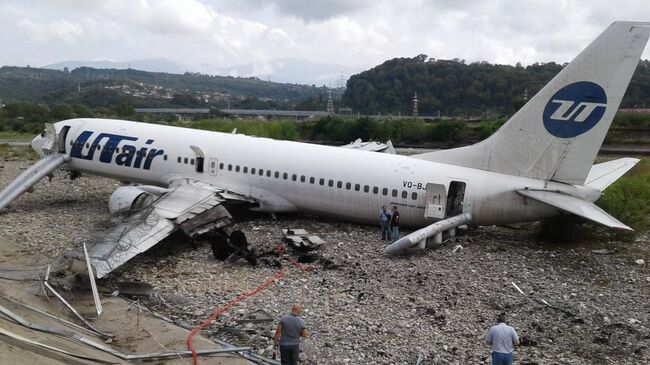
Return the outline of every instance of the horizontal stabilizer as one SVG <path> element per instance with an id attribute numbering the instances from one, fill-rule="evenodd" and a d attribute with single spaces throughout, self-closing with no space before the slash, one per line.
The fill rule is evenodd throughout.
<path id="1" fill-rule="evenodd" d="M 551 191 L 523 189 L 516 192 L 521 195 L 544 203 L 559 209 L 582 217 L 587 219 L 604 225 L 608 227 L 632 231 L 634 230 L 613 217 L 603 210 L 592 203 L 572 196 Z"/>
<path id="2" fill-rule="evenodd" d="M 412 247 L 439 233 L 441 233 L 465 224 L 469 223 L 472 217 L 470 213 L 464 213 L 459 215 L 436 222 L 432 224 L 403 237 L 384 248 L 384 253 L 389 254 L 395 254 L 401 251 Z"/>
<path id="3" fill-rule="evenodd" d="M 609 186 L 637 164 L 641 160 L 634 158 L 622 158 L 594 165 L 592 167 L 585 182 L 585 186 L 603 191 Z"/>

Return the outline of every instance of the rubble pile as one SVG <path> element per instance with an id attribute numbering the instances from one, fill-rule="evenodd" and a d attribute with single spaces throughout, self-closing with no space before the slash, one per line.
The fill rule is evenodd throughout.
<path id="1" fill-rule="evenodd" d="M 288 313 L 294 301 L 302 304 L 303 315 L 313 336 L 304 341 L 303 354 L 305 364 L 488 364 L 489 350 L 483 338 L 499 313 L 506 312 L 523 341 L 514 358 L 521 364 L 638 364 L 650 362 L 650 248 L 647 234 L 631 243 L 597 242 L 558 245 L 538 242 L 534 228 L 516 230 L 496 227 L 471 229 L 457 240 L 462 250 L 453 245 L 391 258 L 384 255 L 378 228 L 313 217 L 282 215 L 276 221 L 265 215 L 244 216 L 233 228 L 244 231 L 250 246 L 261 252 L 273 250 L 283 239 L 282 227 L 302 228 L 324 240 L 311 263 L 317 270 L 302 272 L 287 260 L 281 260 L 286 274 L 274 284 L 215 320 L 203 333 L 241 345 L 252 345 L 258 352 L 270 356 L 273 331 L 279 317 Z M 208 242 L 191 244 L 181 235 L 176 235 L 125 265 L 99 284 L 116 289 L 121 282 L 139 282 L 153 285 L 153 294 L 141 298 L 141 303 L 187 327 L 194 327 L 234 297 L 256 287 L 279 271 L 274 259 L 260 260 L 255 267 L 242 260 L 232 263 L 215 260 Z M 0 214 L 1 238 L 19 243 L 29 250 L 43 251 L 53 257 L 91 238 L 109 224 L 106 202 L 117 183 L 104 179 L 84 176 L 72 183 L 57 176 L 51 183 L 40 182 L 35 192 L 21 197 L 7 214 Z M 4 186 L 27 162 L 0 162 L 5 167 L 0 177 L 0 186 Z M 266 315 L 276 318 L 271 326 Z"/>

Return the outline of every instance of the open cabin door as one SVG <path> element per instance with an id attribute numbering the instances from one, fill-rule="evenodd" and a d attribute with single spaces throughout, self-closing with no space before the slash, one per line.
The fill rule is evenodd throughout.
<path id="1" fill-rule="evenodd" d="M 191 144 L 190 148 L 194 153 L 195 155 L 196 165 L 196 172 L 201 173 L 205 172 L 204 171 L 205 158 L 203 152 L 199 147 L 192 145 Z"/>
<path id="2" fill-rule="evenodd" d="M 66 143 L 67 135 L 70 129 L 70 126 L 63 126 L 60 132 L 57 137 L 58 137 L 58 153 L 65 154 L 66 154 L 66 147 L 67 149 Z"/>
<path id="3" fill-rule="evenodd" d="M 441 184 L 428 183 L 426 189 L 425 214 L 425 218 L 436 220 L 439 220 L 458 215 L 463 213 L 463 205 L 466 183 L 459 181 L 451 181 L 448 190 L 446 189 L 445 185 Z"/>
<path id="4" fill-rule="evenodd" d="M 446 204 L 446 189 L 444 185 L 438 184 L 428 183 L 426 189 L 425 214 L 425 218 L 428 218 L 436 220 L 443 219 L 445 218 Z"/>

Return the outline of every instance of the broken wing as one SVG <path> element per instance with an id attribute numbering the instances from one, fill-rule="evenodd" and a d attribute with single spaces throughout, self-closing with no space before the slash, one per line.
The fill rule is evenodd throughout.
<path id="1" fill-rule="evenodd" d="M 231 223 L 231 215 L 221 204 L 229 200 L 236 200 L 250 203 L 254 203 L 251 198 L 223 190 L 208 184 L 184 180 L 174 182 L 168 190 L 151 204 L 126 216 L 120 217 L 116 225 L 107 232 L 100 241 L 93 245 L 89 250 L 90 259 L 98 278 L 103 277 L 137 255 L 147 250 L 165 238 L 178 229 L 183 230 L 188 236 L 193 236 L 224 227 Z"/>

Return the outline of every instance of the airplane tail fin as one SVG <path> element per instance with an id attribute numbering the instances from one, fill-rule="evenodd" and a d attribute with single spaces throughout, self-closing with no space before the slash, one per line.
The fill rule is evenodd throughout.
<path id="1" fill-rule="evenodd" d="M 412 157 L 433 161 L 453 164 L 513 175 L 580 185 L 584 184 L 597 154 L 618 108 L 650 35 L 650 22 L 614 22 L 517 112 L 496 132 L 486 140 L 471 146 L 416 155 Z"/>

